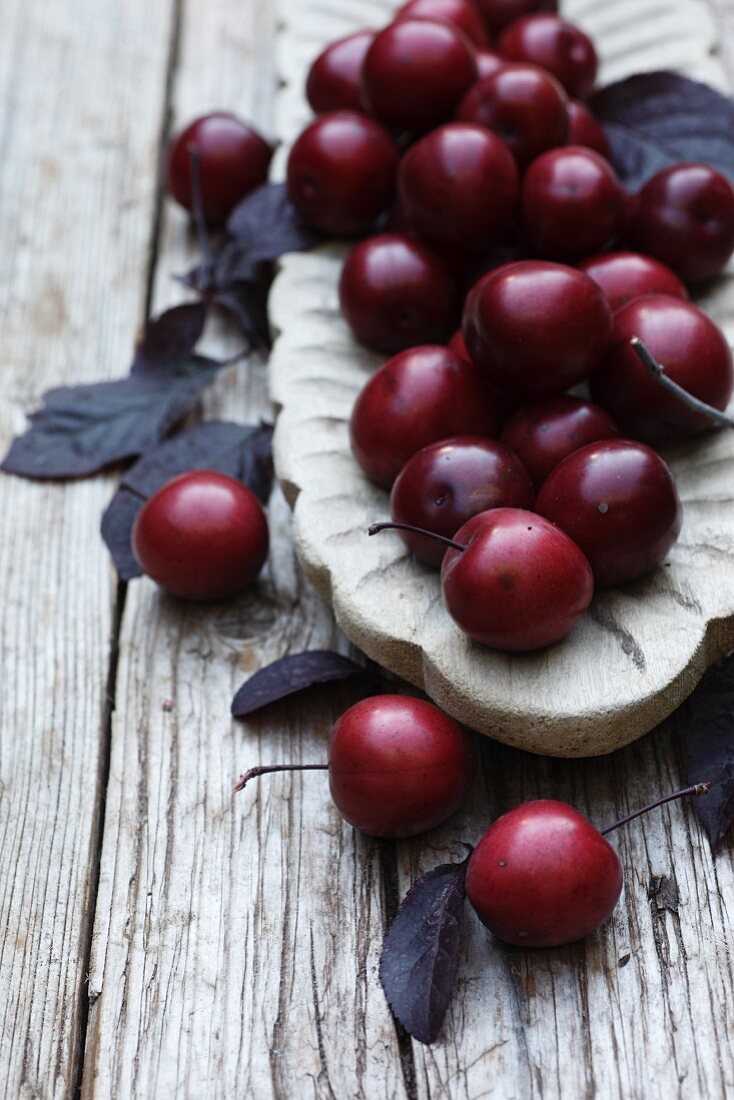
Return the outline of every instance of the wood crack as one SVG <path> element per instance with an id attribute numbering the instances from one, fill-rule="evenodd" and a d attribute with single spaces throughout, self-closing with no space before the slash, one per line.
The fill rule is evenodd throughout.
<path id="1" fill-rule="evenodd" d="M 100 737 L 101 743 L 96 787 L 97 819 L 95 823 L 92 851 L 93 865 L 90 871 L 87 903 L 85 907 L 86 925 L 83 936 L 83 949 L 79 983 L 79 1049 L 75 1088 L 77 1095 L 81 1092 L 85 1063 L 90 1010 L 103 990 L 91 990 L 88 985 L 104 833 L 107 789 L 109 781 L 113 715 L 115 710 L 120 646 L 120 634 L 127 593 L 127 584 L 118 581 L 110 640 L 108 669 Z"/>
<path id="2" fill-rule="evenodd" d="M 384 909 L 383 922 L 383 937 L 386 933 L 400 905 L 400 878 L 398 870 L 396 844 L 390 840 L 381 845 L 379 855 L 382 880 Z M 418 1100 L 417 1074 L 412 1039 L 399 1021 L 393 1017 L 404 1085 L 407 1100 Z"/>
<path id="3" fill-rule="evenodd" d="M 323 1033 L 316 972 L 314 947 L 313 926 L 310 927 L 310 960 L 312 1000 L 314 1011 L 314 1017 L 317 1039 L 317 1043 L 321 1072 L 319 1076 L 328 1091 L 328 1096 L 333 1100 L 337 1100 L 329 1075 Z"/>

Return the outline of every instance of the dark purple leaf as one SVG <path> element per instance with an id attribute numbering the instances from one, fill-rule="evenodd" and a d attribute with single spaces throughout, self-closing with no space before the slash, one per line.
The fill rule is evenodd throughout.
<path id="1" fill-rule="evenodd" d="M 438 1035 L 452 995 L 457 975 L 465 906 L 465 884 L 468 859 L 461 863 L 441 865 L 420 877 L 405 897 L 385 937 L 380 960 L 380 980 L 393 1013 L 409 1034 L 422 1043 L 431 1044 Z"/>
<path id="2" fill-rule="evenodd" d="M 307 226 L 288 199 L 285 184 L 268 183 L 255 190 L 236 207 L 229 219 L 225 239 L 211 262 L 203 263 L 183 277 L 183 282 L 200 293 L 206 301 L 219 305 L 230 313 L 242 334 L 252 348 L 270 348 L 270 335 L 267 314 L 267 298 L 273 274 L 273 262 L 285 253 L 312 248 L 323 239 L 316 231 Z"/>
<path id="3" fill-rule="evenodd" d="M 255 279 L 218 283 L 215 260 L 214 266 L 197 268 L 183 276 L 177 277 L 183 284 L 200 293 L 205 303 L 217 306 L 227 312 L 246 342 L 249 350 L 269 350 L 272 345 L 267 306 L 273 275 L 272 265 L 262 265 Z"/>
<path id="4" fill-rule="evenodd" d="M 230 216 L 225 237 L 212 262 L 199 265 L 183 277 L 186 284 L 206 294 L 228 288 L 237 283 L 258 281 L 265 269 L 281 256 L 289 252 L 308 250 L 323 241 L 322 235 L 307 225 L 296 211 L 287 196 L 285 184 L 268 183 L 255 190 L 238 205 Z"/>
<path id="5" fill-rule="evenodd" d="M 375 679 L 375 675 L 367 668 L 336 652 L 316 650 L 290 655 L 278 660 L 255 673 L 237 692 L 232 702 L 231 711 L 234 717 L 243 717 L 273 703 L 317 685 L 358 677 L 367 680 Z"/>
<path id="6" fill-rule="evenodd" d="M 120 381 L 58 388 L 44 393 L 42 408 L 30 415 L 31 426 L 24 434 L 14 440 L 0 468 L 7 472 L 34 479 L 64 479 L 90 475 L 114 463 L 138 456 L 157 444 L 195 407 L 200 390 L 210 382 L 221 364 L 211 363 L 207 368 L 199 361 L 193 373 L 171 378 L 131 377 Z"/>
<path id="7" fill-rule="evenodd" d="M 195 407 L 200 392 L 224 364 L 197 354 L 193 350 L 203 328 L 207 308 L 202 302 L 170 309 L 146 326 L 128 377 L 117 381 L 56 388 L 44 393 L 42 408 L 29 415 L 30 428 L 13 442 L 0 468 L 4 471 L 35 479 L 61 479 L 90 475 L 114 463 L 137 457 L 159 443 Z"/>
<path id="8" fill-rule="evenodd" d="M 212 291 L 207 296 L 209 300 L 230 314 L 239 331 L 252 350 L 269 350 L 272 344 L 267 307 L 271 276 L 269 272 L 254 282 L 235 282 L 225 288 Z"/>
<path id="9" fill-rule="evenodd" d="M 285 184 L 268 183 L 253 191 L 234 209 L 227 223 L 228 241 L 221 250 L 220 273 L 226 282 L 255 278 L 260 264 L 274 261 L 288 252 L 308 250 L 321 242 L 323 237 L 305 223 L 288 198 Z"/>
<path id="10" fill-rule="evenodd" d="M 154 375 L 167 377 L 180 373 L 181 368 L 187 370 L 186 364 L 191 356 L 195 364 L 201 361 L 194 354 L 194 349 L 202 334 L 207 314 L 206 303 L 196 302 L 169 309 L 147 324 L 136 349 L 135 357 L 130 369 L 130 375 Z"/>
<path id="11" fill-rule="evenodd" d="M 210 469 L 241 480 L 256 493 L 263 504 L 268 501 L 272 485 L 272 459 L 271 452 L 272 426 L 267 424 L 247 425 L 224 421 L 207 421 L 181 433 L 149 452 L 126 471 L 120 485 L 146 499 L 175 475 L 195 469 Z"/>
<path id="12" fill-rule="evenodd" d="M 127 581 L 139 576 L 142 572 L 132 552 L 131 535 L 135 520 L 146 499 L 127 489 L 119 488 L 101 518 L 101 534 L 111 554 L 120 579 Z"/>
<path id="13" fill-rule="evenodd" d="M 695 798 L 694 807 L 713 847 L 723 838 L 734 822 L 734 658 L 728 657 L 721 660 L 707 671 L 696 690 L 684 706 L 684 715 L 688 718 L 687 742 L 690 783 L 711 782 L 712 786 L 706 798 Z"/>
<path id="14" fill-rule="evenodd" d="M 179 434 L 149 451 L 124 474 L 117 492 L 102 517 L 101 531 L 121 578 L 127 581 L 141 574 L 131 550 L 131 532 L 136 517 L 145 500 L 170 479 L 189 470 L 202 469 L 214 470 L 243 481 L 265 504 L 272 486 L 271 425 L 243 425 L 227 422 L 212 421 L 199 425 Z"/>
<path id="15" fill-rule="evenodd" d="M 273 478 L 273 466 L 272 445 L 273 429 L 272 425 L 263 424 L 252 436 L 243 452 L 243 461 L 242 470 L 238 477 L 258 496 L 262 503 L 267 503 L 272 490 Z"/>
<path id="16" fill-rule="evenodd" d="M 699 161 L 712 166 L 734 180 L 734 102 L 708 86 L 672 72 L 654 72 L 635 75 L 600 90 L 590 100 L 590 107 L 604 127 L 612 148 L 612 161 L 623 183 L 635 190 L 660 169 L 682 161 Z"/>

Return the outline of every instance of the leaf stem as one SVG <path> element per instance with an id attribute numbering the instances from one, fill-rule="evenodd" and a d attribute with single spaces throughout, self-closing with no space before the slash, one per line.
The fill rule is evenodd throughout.
<path id="1" fill-rule="evenodd" d="M 372 524 L 368 530 L 368 535 L 372 536 L 384 530 L 403 530 L 439 541 L 449 547 L 457 550 L 463 553 L 467 548 L 467 546 L 439 534 L 408 524 L 396 522 L 381 522 Z"/>
<path id="2" fill-rule="evenodd" d="M 734 418 L 698 399 L 668 376 L 661 365 L 654 357 L 642 340 L 634 336 L 630 341 L 632 348 L 650 375 L 664 388 L 692 410 L 706 416 L 721 426 L 734 427 Z"/>
<path id="3" fill-rule="evenodd" d="M 600 831 L 602 836 L 625 825 L 640 816 L 669 802 L 689 796 L 699 796 L 707 794 L 713 784 L 709 782 L 701 782 L 693 785 L 664 797 L 632 813 Z"/>
<path id="4" fill-rule="evenodd" d="M 234 787 L 234 792 L 238 792 L 242 790 L 250 780 L 269 773 L 289 771 L 328 770 L 329 764 L 313 764 L 291 765 L 282 765 L 258 766 L 250 769 L 240 777 Z"/>

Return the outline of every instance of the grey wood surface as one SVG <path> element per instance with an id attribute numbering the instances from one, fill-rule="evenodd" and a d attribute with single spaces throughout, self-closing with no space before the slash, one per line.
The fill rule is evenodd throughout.
<path id="1" fill-rule="evenodd" d="M 253 593 L 228 606 L 192 609 L 160 596 L 145 579 L 119 590 L 96 526 L 115 479 L 43 487 L 4 477 L 0 483 L 6 524 L 0 549 L 2 690 L 0 697 L 0 1095 L 17 1097 L 100 1097 L 344 1098 L 713 1097 L 734 1095 L 732 933 L 734 865 L 726 847 L 713 859 L 688 806 L 674 805 L 617 835 L 627 888 L 611 924 L 584 944 L 550 952 L 525 953 L 497 946 L 470 920 L 456 998 L 440 1042 L 430 1049 L 412 1043 L 390 1018 L 376 978 L 380 941 L 398 899 L 421 871 L 455 856 L 500 810 L 537 795 L 566 798 L 602 825 L 679 783 L 683 766 L 681 730 L 676 722 L 607 759 L 571 762 L 537 758 L 485 741 L 482 771 L 465 812 L 424 839 L 382 845 L 353 833 L 332 808 L 323 775 L 274 776 L 232 801 L 231 782 L 244 767 L 264 761 L 321 761 L 330 723 L 357 695 L 349 688 L 321 692 L 238 725 L 228 716 L 231 693 L 255 669 L 292 650 L 346 646 L 328 610 L 304 579 L 292 551 L 289 510 L 277 491 L 269 507 L 274 544 L 269 565 Z M 273 134 L 299 106 L 285 94 L 275 115 L 278 71 L 300 65 L 327 36 L 384 19 L 385 0 L 267 0 L 41 1 L 5 0 L 0 13 L 0 148 L 0 339 L 5 399 L 0 407 L 0 443 L 5 446 L 49 384 L 123 374 L 140 320 L 182 297 L 171 278 L 197 254 L 180 212 L 162 200 L 158 185 L 159 152 L 171 128 L 208 109 L 228 106 Z M 206 414 L 249 419 L 268 413 L 266 368 L 257 359 L 220 377 L 206 401 Z M 210 348 L 233 350 L 231 335 L 214 329 Z M 631 21 L 639 7 L 620 1 Z"/>

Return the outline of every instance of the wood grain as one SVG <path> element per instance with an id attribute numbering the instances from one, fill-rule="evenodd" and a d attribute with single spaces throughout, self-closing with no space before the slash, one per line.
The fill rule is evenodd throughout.
<path id="1" fill-rule="evenodd" d="M 0 1094 L 7 1097 L 69 1097 L 75 1088 L 86 995 L 86 979 L 106 756 L 106 695 L 116 603 L 116 581 L 98 533 L 99 514 L 111 490 L 112 478 L 67 485 L 36 485 L 3 475 L 0 484 L 4 522 L 0 551 L 2 690 L 0 703 Z M 169 5 L 105 0 L 89 5 L 73 0 L 63 4 L 5 0 L 0 39 L 0 86 L 4 110 L 0 131 L 0 347 L 4 387 L 0 415 L 0 443 L 3 453 L 44 389 L 58 384 L 121 375 L 128 365 L 145 298 L 163 88 L 168 60 Z"/>
<path id="2" fill-rule="evenodd" d="M 498 740 L 538 753 L 574 757 L 607 753 L 634 740 L 669 715 L 692 690 L 707 665 L 734 643 L 734 579 L 728 564 L 734 548 L 734 509 L 727 485 L 734 448 L 732 433 L 723 433 L 676 448 L 667 455 L 679 482 L 686 517 L 682 537 L 663 567 L 632 585 L 598 594 L 591 609 L 562 643 L 534 655 L 505 655 L 471 643 L 443 610 L 438 574 L 411 559 L 397 534 L 367 539 L 368 525 L 389 515 L 387 494 L 367 481 L 350 454 L 347 423 L 356 394 L 380 359 L 357 345 L 338 312 L 337 283 L 346 247 L 333 245 L 311 254 L 286 257 L 271 298 L 271 317 L 280 335 L 271 361 L 272 397 L 280 410 L 275 444 L 276 466 L 287 495 L 295 507 L 294 538 L 307 575 L 333 606 L 336 620 L 353 642 L 378 662 L 425 690 L 436 702 L 470 726 Z M 697 0 L 679 0 L 663 7 L 653 0 L 605 4 L 595 0 L 575 0 L 563 9 L 596 36 L 604 60 L 602 79 L 611 80 L 639 71 L 669 66 L 726 87 L 724 67 L 712 52 L 720 34 L 707 7 Z M 290 48 L 290 86 L 284 93 L 280 117 L 281 134 L 291 138 L 305 117 L 299 66 L 305 52 L 290 39 L 306 39 L 313 51 L 313 24 L 306 4 L 285 40 Z M 734 279 L 722 279 L 703 304 L 734 338 Z M 345 5 L 325 10 L 319 24 L 331 37 L 343 28 Z M 362 22 L 363 10 L 355 5 L 355 25 Z"/>
<path id="3" fill-rule="evenodd" d="M 328 609 L 304 580 L 294 560 L 288 507 L 278 492 L 269 505 L 272 545 L 269 568 L 250 596 L 223 606 L 192 608 L 165 598 L 145 579 L 130 585 L 120 639 L 120 655 L 100 884 L 90 978 L 91 1006 L 83 1087 L 85 1097 L 405 1097 L 400 1052 L 394 1026 L 376 977 L 384 920 L 380 845 L 354 833 L 332 808 L 324 775 L 272 776 L 233 799 L 232 784 L 244 768 L 264 761 L 322 761 L 331 720 L 356 697 L 348 688 L 315 693 L 304 703 L 278 707 L 246 723 L 233 724 L 228 708 L 237 686 L 260 666 L 298 649 L 343 647 Z M 172 94 L 173 126 L 211 107 L 231 108 L 269 132 L 276 82 L 273 65 L 276 12 L 270 4 L 205 0 L 187 3 Z M 221 379 L 206 401 L 206 415 L 251 420 L 270 415 L 265 364 L 254 359 Z M 180 210 L 166 206 L 153 308 L 170 304 L 177 294 L 169 272 L 185 270 L 196 258 Z M 231 353 L 237 345 L 216 327 L 208 344 L 213 353 Z"/>

